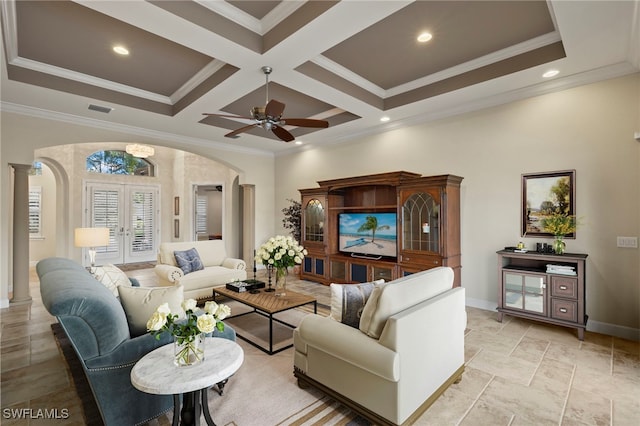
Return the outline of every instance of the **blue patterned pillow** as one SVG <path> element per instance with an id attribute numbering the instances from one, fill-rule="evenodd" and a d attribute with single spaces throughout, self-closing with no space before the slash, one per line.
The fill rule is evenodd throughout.
<path id="1" fill-rule="evenodd" d="M 179 267 L 184 273 L 185 275 L 196 271 L 204 269 L 204 267 L 199 255 L 196 249 L 194 248 L 184 251 L 174 251 L 174 255 L 176 262 Z"/>

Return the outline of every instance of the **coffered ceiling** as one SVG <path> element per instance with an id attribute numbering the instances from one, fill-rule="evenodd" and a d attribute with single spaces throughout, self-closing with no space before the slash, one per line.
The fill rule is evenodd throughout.
<path id="1" fill-rule="evenodd" d="M 286 104 L 284 117 L 327 119 L 329 129 L 287 128 L 305 146 L 347 142 L 353 138 L 426 121 L 638 71 L 640 60 L 640 1 L 353 1 L 223 1 L 219 0 L 143 1 L 20 1 L 2 1 L 2 110 L 122 129 L 172 140 L 183 139 L 189 143 L 220 146 L 235 150 L 284 151 L 301 147 L 278 140 L 272 133 L 257 127 L 235 139 L 223 137 L 229 131 L 251 123 L 247 120 L 203 116 L 204 112 L 248 116 L 252 106 L 264 106 L 268 98 L 261 66 L 272 66 L 268 97 Z M 126 47 L 130 53 L 122 57 L 111 50 L 116 44 Z M 424 44 L 415 40 L 421 32 L 429 32 L 433 38 Z M 546 80 L 541 75 L 552 68 L 560 74 Z"/>

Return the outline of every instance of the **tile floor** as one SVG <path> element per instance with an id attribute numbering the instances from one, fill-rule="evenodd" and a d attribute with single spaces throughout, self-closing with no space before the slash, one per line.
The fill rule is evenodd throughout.
<path id="1" fill-rule="evenodd" d="M 640 425 L 640 343 L 588 332 L 583 343 L 577 339 L 575 331 L 506 316 L 503 323 L 496 322 L 496 312 L 467 308 L 468 328 L 465 340 L 466 368 L 462 382 L 450 387 L 415 424 L 422 425 Z M 52 424 L 50 421 L 10 419 L 10 409 L 51 409 L 56 407 L 61 418 L 54 424 L 81 425 L 83 420 L 75 415 L 65 419 L 64 409 L 77 413 L 81 406 L 64 361 L 58 350 L 50 328 L 55 319 L 46 312 L 40 298 L 37 276 L 31 271 L 32 304 L 12 307 L 0 310 L 0 339 L 1 347 L 0 370 L 1 400 L 0 425 Z M 314 294 L 322 304 L 329 305 L 329 288 L 318 284 L 290 279 L 291 287 Z M 142 285 L 155 285 L 155 278 L 151 270 L 138 270 L 127 273 L 139 279 Z"/>

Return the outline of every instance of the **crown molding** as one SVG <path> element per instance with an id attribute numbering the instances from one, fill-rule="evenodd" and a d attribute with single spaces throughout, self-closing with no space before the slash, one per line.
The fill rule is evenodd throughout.
<path id="1" fill-rule="evenodd" d="M 226 144 L 205 139 L 197 138 L 176 134 L 116 123 L 108 122 L 100 120 L 63 113 L 7 102 L 0 102 L 0 111 L 12 113 L 88 127 L 93 128 L 124 133 L 158 140 L 202 147 L 213 148 L 222 151 L 253 155 L 269 157 L 273 157 L 273 153 L 269 151 L 255 149 Z"/>

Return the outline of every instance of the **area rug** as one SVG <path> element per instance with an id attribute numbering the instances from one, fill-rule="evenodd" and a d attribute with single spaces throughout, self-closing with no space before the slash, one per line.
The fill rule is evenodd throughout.
<path id="1" fill-rule="evenodd" d="M 226 426 L 300 426 L 327 425 L 360 426 L 369 424 L 344 407 L 330 399 L 314 388 L 300 389 L 293 374 L 293 348 L 287 349 L 271 357 L 240 339 L 238 343 L 244 351 L 244 363 L 230 379 L 222 395 L 212 391 L 208 394 L 211 413 L 216 424 Z M 51 327 L 69 368 L 73 383 L 84 410 L 85 424 L 93 426 L 103 424 L 81 365 L 69 340 L 60 325 L 55 323 Z M 149 423 L 148 426 L 171 424 L 172 412 Z M 302 311 L 293 310 L 287 314 L 287 320 L 299 320 L 306 314 Z"/>

